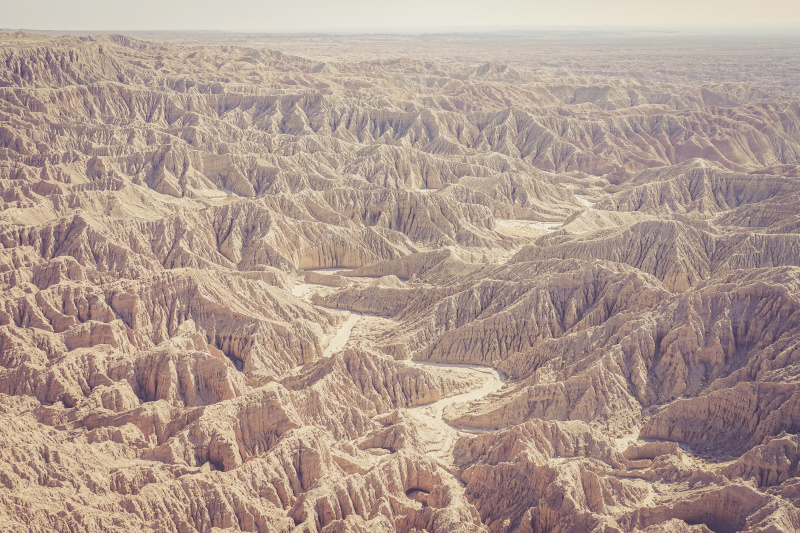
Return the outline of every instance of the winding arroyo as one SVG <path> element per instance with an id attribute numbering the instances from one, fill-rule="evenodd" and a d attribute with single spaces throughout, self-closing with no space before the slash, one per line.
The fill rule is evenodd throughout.
<path id="1" fill-rule="evenodd" d="M 500 371 L 491 368 L 453 363 L 436 363 L 413 361 L 404 361 L 410 365 L 415 365 L 427 369 L 433 367 L 440 371 L 458 375 L 472 384 L 474 390 L 442 399 L 429 404 L 407 409 L 407 414 L 420 423 L 424 447 L 423 451 L 436 457 L 437 461 L 448 469 L 453 469 L 453 448 L 460 432 L 481 432 L 482 430 L 455 427 L 444 420 L 444 412 L 448 407 L 478 401 L 501 389 L 506 378 Z"/>
<path id="2" fill-rule="evenodd" d="M 423 370 L 457 377 L 467 383 L 471 389 L 467 392 L 450 396 L 427 404 L 405 409 L 406 413 L 419 424 L 423 452 L 435 458 L 441 465 L 449 470 L 454 470 L 453 451 L 456 440 L 461 432 L 472 433 L 483 432 L 478 428 L 458 428 L 444 421 L 444 412 L 448 407 L 477 401 L 500 390 L 507 377 L 501 372 L 495 369 L 473 365 L 453 363 L 440 363 L 405 360 L 403 363 Z M 349 342 L 354 327 L 362 317 L 360 313 L 344 309 L 337 309 L 347 315 L 347 319 L 339 325 L 324 349 L 324 357 L 329 357 L 345 348 Z M 312 301 L 312 296 L 321 290 L 329 289 L 326 285 L 303 282 L 296 284 L 292 291 L 294 295 L 308 301 Z M 316 272 L 340 272 L 337 268 Z"/>

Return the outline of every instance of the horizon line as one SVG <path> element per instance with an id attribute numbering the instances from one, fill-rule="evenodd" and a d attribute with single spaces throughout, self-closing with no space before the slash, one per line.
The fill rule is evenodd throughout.
<path id="1" fill-rule="evenodd" d="M 602 33 L 628 31 L 662 33 L 666 32 L 671 33 L 691 31 L 720 31 L 753 32 L 768 30 L 793 30 L 800 29 L 800 22 L 775 23 L 697 23 L 675 24 L 579 25 L 558 24 L 536 25 L 487 25 L 425 26 L 399 26 L 373 27 L 367 26 L 345 27 L 303 27 L 220 29 L 216 28 L 128 29 L 116 29 L 112 28 L 96 29 L 40 28 L 0 28 L 1 32 L 40 32 L 70 34 L 77 33 L 93 34 L 116 33 L 189 33 L 248 34 L 303 34 L 334 35 L 407 35 L 486 33 L 554 31 L 571 32 L 589 32 Z"/>

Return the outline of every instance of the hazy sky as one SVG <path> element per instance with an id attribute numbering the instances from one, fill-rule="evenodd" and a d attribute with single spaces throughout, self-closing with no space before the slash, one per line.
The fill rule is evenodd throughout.
<path id="1" fill-rule="evenodd" d="M 629 25 L 643 26 L 701 24 L 800 24 L 800 0 L 463 0 L 102 0 L 0 0 L 0 27 L 63 30 L 256 30 L 378 30 L 396 28 L 444 28 L 494 26 L 533 26 L 556 25 L 566 26 Z"/>

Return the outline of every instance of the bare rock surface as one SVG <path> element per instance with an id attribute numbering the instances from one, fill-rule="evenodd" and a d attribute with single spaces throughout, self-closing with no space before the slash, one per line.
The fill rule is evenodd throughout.
<path id="1" fill-rule="evenodd" d="M 800 85 L 796 38 L 741 42 L 698 37 L 687 44 L 656 37 L 588 35 L 586 43 L 564 35 L 338 37 L 191 34 L 56 36 L 6 31 L 0 37 L 0 532 L 270 532 L 715 533 L 800 531 Z"/>

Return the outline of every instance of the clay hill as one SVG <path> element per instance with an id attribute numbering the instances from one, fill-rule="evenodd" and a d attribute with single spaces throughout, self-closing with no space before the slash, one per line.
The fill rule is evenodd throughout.
<path id="1" fill-rule="evenodd" d="M 6 31 L 0 38 L 0 532 L 215 532 L 768 533 L 800 531 L 800 74 L 796 43 L 770 40 L 749 45 L 610 37 L 547 38 L 228 36 L 61 36 Z"/>

